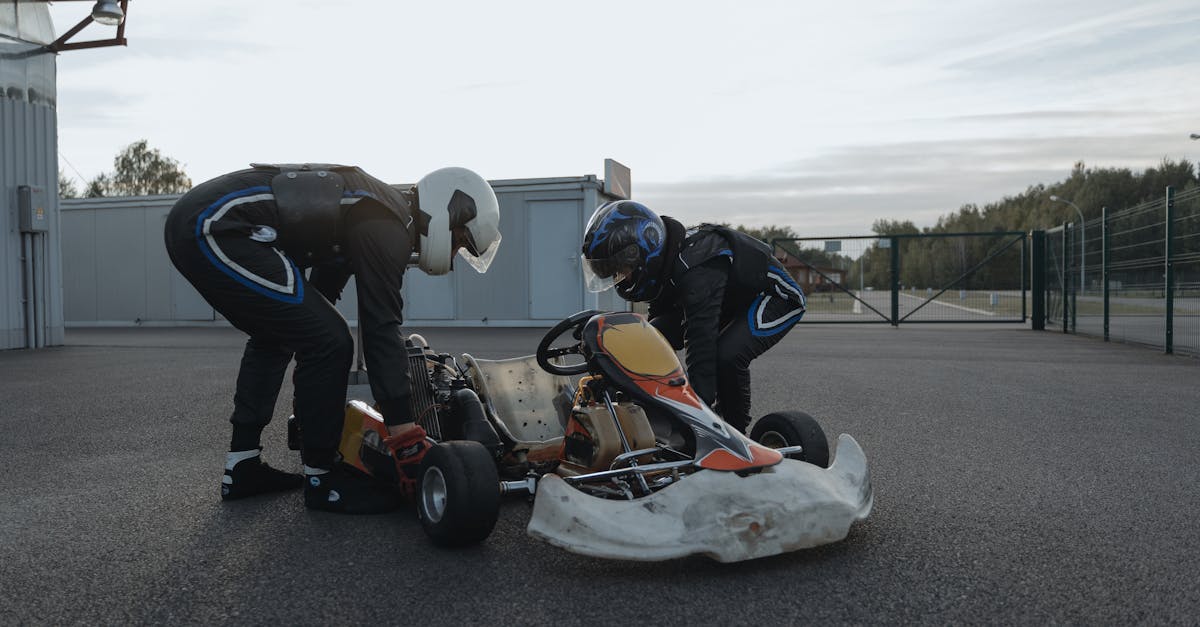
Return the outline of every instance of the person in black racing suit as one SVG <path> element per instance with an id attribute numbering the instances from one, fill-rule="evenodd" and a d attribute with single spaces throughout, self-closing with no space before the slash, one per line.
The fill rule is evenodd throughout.
<path id="1" fill-rule="evenodd" d="M 685 348 L 688 377 L 696 393 L 731 425 L 745 433 L 751 419 L 750 362 L 780 341 L 805 313 L 805 298 L 802 290 L 774 258 L 769 247 L 757 239 L 723 226 L 704 224 L 688 230 L 671 217 L 661 217 L 640 203 L 626 200 L 600 205 L 588 222 L 582 246 L 583 264 L 589 290 L 599 291 L 615 286 L 619 295 L 629 301 L 649 303 L 649 320 L 677 350 Z"/>
<path id="2" fill-rule="evenodd" d="M 455 251 L 483 273 L 500 246 L 498 202 L 489 184 L 473 171 L 447 167 L 424 176 L 413 190 L 400 191 L 352 166 L 324 164 L 257 165 L 198 185 L 178 200 L 167 218 L 164 241 L 173 264 L 210 304 L 234 326 L 249 335 L 236 383 L 231 442 L 220 492 L 225 500 L 305 486 L 305 503 L 308 508 L 351 513 L 385 512 L 398 505 L 394 491 L 349 473 L 336 464 L 354 344 L 347 322 L 333 306 L 351 276 L 356 278 L 359 322 L 372 393 L 388 427 L 387 443 L 400 467 L 415 467 L 430 445 L 411 412 L 407 354 L 402 333 L 402 280 L 415 249 L 421 269 L 432 275 L 448 272 Z M 294 410 L 301 432 L 305 477 L 272 468 L 261 460 L 260 432 L 270 422 L 286 368 L 294 356 Z"/>

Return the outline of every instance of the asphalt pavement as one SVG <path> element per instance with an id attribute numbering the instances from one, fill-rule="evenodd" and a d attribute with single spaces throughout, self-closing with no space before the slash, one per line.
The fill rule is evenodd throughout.
<path id="1" fill-rule="evenodd" d="M 616 562 L 572 555 L 524 535 L 531 508 L 522 498 L 505 501 L 496 531 L 483 545 L 460 550 L 439 550 L 428 543 L 411 508 L 395 514 L 351 517 L 305 510 L 299 492 L 226 503 L 218 497 L 233 384 L 244 338 L 231 329 L 68 329 L 66 347 L 0 353 L 0 624 L 270 624 L 721 625 L 780 624 L 1196 624 L 1200 603 L 1200 360 L 1015 325 L 852 326 L 803 324 L 753 365 L 755 413 L 800 408 L 819 418 L 830 436 L 850 432 L 866 450 L 876 491 L 874 512 L 838 544 L 743 563 L 720 564 L 699 556 L 659 563 Z M 437 350 L 497 359 L 532 353 L 542 329 L 419 329 Z M 265 436 L 270 463 L 299 470 L 299 459 L 284 446 L 283 401 Z"/>

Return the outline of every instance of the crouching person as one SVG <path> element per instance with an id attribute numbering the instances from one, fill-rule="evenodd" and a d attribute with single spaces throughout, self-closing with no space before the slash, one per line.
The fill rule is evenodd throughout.
<path id="1" fill-rule="evenodd" d="M 751 420 L 750 362 L 780 341 L 805 313 L 805 298 L 802 290 L 774 258 L 769 247 L 757 239 L 725 227 L 705 224 L 688 230 L 671 217 L 660 217 L 641 203 L 617 200 L 600 206 L 588 221 L 582 245 L 583 264 L 589 290 L 600 291 L 614 286 L 621 297 L 633 302 L 648 302 L 650 322 L 678 349 L 686 349 L 686 366 L 690 383 L 702 400 L 720 414 L 724 420 L 744 433 Z"/>
<path id="2" fill-rule="evenodd" d="M 396 491 L 344 470 L 336 461 L 354 345 L 349 326 L 333 305 L 351 276 L 355 277 L 362 342 L 372 391 L 391 436 L 385 440 L 400 466 L 416 466 L 431 445 L 410 411 L 408 360 L 401 328 L 403 305 L 400 287 L 414 251 L 421 269 L 434 276 L 448 272 L 456 251 L 479 272 L 485 272 L 500 245 L 498 200 L 485 179 L 463 168 L 444 168 L 424 176 L 412 190 L 400 191 L 352 166 L 312 164 L 257 165 L 200 184 L 179 199 L 168 216 L 164 241 L 173 264 L 217 312 L 248 336 L 236 382 L 230 447 L 220 488 L 223 500 L 303 487 L 308 508 L 349 513 L 385 512 L 398 506 Z M 294 357 L 294 410 L 302 436 L 303 476 L 274 469 L 262 460 L 260 435 L 271 419 L 286 368 Z"/>

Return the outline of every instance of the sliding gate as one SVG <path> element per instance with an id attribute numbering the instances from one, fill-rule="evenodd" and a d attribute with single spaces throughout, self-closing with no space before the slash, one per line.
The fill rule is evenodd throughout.
<path id="1" fill-rule="evenodd" d="M 999 322 L 1024 323 L 1027 319 L 1027 235 L 1022 232 L 989 232 L 983 233 L 910 234 L 827 238 L 796 238 L 771 240 L 776 256 L 807 294 L 806 322 L 868 323 Z"/>

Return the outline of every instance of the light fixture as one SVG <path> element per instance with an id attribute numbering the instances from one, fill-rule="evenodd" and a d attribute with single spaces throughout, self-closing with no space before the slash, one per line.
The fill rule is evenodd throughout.
<path id="1" fill-rule="evenodd" d="M 1049 199 L 1054 202 L 1061 202 L 1073 207 L 1079 216 L 1080 242 L 1080 284 L 1077 289 L 1081 291 L 1085 288 L 1085 269 L 1086 265 L 1085 248 L 1086 237 L 1085 236 L 1085 218 L 1080 208 L 1076 204 L 1069 200 L 1055 195 L 1050 195 Z"/>
<path id="2" fill-rule="evenodd" d="M 98 0 L 92 10 L 91 18 L 95 21 L 104 25 L 115 26 L 121 23 L 124 18 L 124 13 L 117 2 L 113 0 Z"/>
<path id="3" fill-rule="evenodd" d="M 1200 134 L 1195 133 L 1191 133 L 1190 138 L 1193 140 L 1200 140 Z"/>

